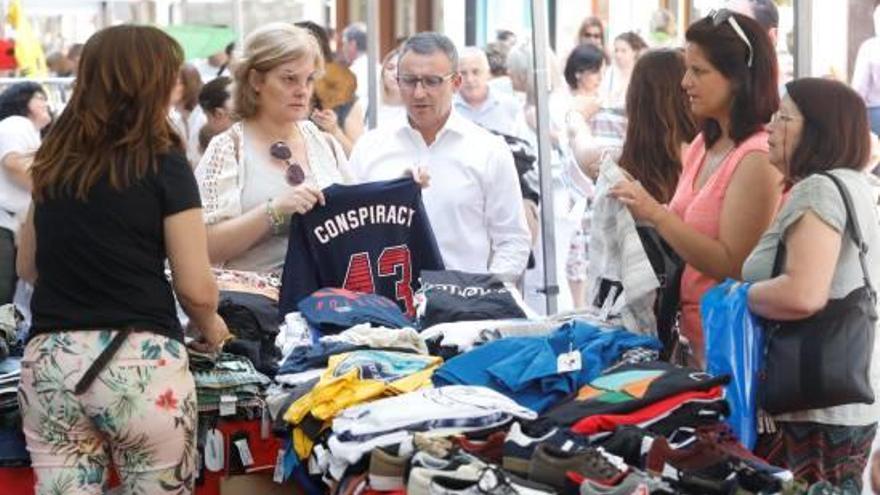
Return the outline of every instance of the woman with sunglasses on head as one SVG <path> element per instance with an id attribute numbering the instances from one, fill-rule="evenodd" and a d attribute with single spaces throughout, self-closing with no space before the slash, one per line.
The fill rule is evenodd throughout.
<path id="1" fill-rule="evenodd" d="M 213 138 L 196 171 L 208 226 L 208 244 L 211 261 L 233 270 L 266 273 L 280 273 L 287 251 L 287 222 L 292 214 L 306 212 L 325 201 L 320 190 L 334 183 L 349 182 L 345 153 L 337 141 L 308 120 L 315 78 L 323 68 L 323 56 L 316 40 L 307 30 L 284 23 L 272 23 L 259 28 L 246 38 L 242 56 L 234 70 L 234 110 L 241 120 L 225 132 Z"/>
<path id="2" fill-rule="evenodd" d="M 681 281 L 681 338 L 689 346 L 688 364 L 703 368 L 705 351 L 699 309 L 700 297 L 711 287 L 727 277 L 739 279 L 743 262 L 775 215 L 782 192 L 782 174 L 769 162 L 766 125 L 779 104 L 776 57 L 766 32 L 753 20 L 723 9 L 691 25 L 686 34 L 686 72 L 681 83 L 689 98 L 691 111 L 701 122 L 701 131 L 683 156 L 683 167 L 676 191 L 667 209 L 635 181 L 622 181 L 612 192 L 627 205 L 636 219 L 653 224 L 659 233 L 687 264 Z"/>
<path id="3" fill-rule="evenodd" d="M 592 16 L 588 16 L 583 20 L 579 29 L 576 44 L 577 45 L 588 43 L 591 44 L 604 51 L 605 34 L 603 22 L 598 17 Z"/>
<path id="4" fill-rule="evenodd" d="M 867 280 L 875 289 L 880 281 L 880 223 L 877 212 L 879 180 L 865 172 L 871 150 L 869 124 L 864 103 L 856 92 L 839 82 L 808 77 L 786 84 L 787 94 L 769 127 L 770 160 L 784 172 L 787 183 L 794 184 L 778 215 L 743 265 L 743 280 L 753 282 L 748 294 L 749 308 L 758 316 L 775 321 L 804 320 L 829 306 L 830 300 L 840 300 L 864 286 Z M 774 417 L 777 428 L 776 433 L 759 436 L 756 452 L 773 464 L 791 470 L 795 476 L 811 483 L 824 479 L 843 489 L 843 493 L 861 493 L 862 476 L 880 417 L 880 366 L 873 365 L 869 375 L 875 398 L 874 404 L 855 403 L 788 413 Z M 847 221 L 857 222 L 866 249 L 863 267 Z M 842 193 L 825 172 L 839 180 L 851 198 L 852 212 L 848 215 Z M 776 254 L 784 247 L 780 275 L 774 276 Z M 876 360 L 880 338 L 874 336 L 870 362 Z M 872 332 L 878 329 L 875 318 Z M 819 361 L 808 365 L 823 366 Z M 873 304 L 880 311 L 875 297 Z"/>

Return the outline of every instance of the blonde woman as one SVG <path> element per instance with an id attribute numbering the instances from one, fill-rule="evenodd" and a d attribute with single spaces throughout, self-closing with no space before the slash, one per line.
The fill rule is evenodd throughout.
<path id="1" fill-rule="evenodd" d="M 317 42 L 307 30 L 285 23 L 272 23 L 259 28 L 246 38 L 242 56 L 234 70 L 234 111 L 240 120 L 225 132 L 213 138 L 196 170 L 208 228 L 208 248 L 212 263 L 236 270 L 265 273 L 280 273 L 287 250 L 287 222 L 292 214 L 306 212 L 325 201 L 321 189 L 333 184 L 350 182 L 344 150 L 334 138 L 318 129 L 308 118 L 315 79 L 323 69 L 324 60 Z"/>

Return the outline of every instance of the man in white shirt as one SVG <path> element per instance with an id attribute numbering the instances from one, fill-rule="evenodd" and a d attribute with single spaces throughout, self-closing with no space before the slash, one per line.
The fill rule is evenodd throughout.
<path id="1" fill-rule="evenodd" d="M 458 57 L 455 47 L 447 37 L 437 33 L 419 33 L 409 38 L 402 47 L 398 67 L 398 80 L 409 120 L 399 125 L 382 126 L 367 133 L 357 142 L 350 158 L 351 169 L 362 181 L 394 179 L 417 169 L 419 177 L 430 176 L 430 184 L 422 191 L 425 206 L 447 268 L 478 273 L 493 273 L 507 280 L 517 279 L 525 271 L 530 249 L 530 237 L 524 213 L 517 174 L 511 153 L 501 138 L 490 133 L 457 114 L 452 108 L 453 96 L 462 83 L 457 70 Z"/>
<path id="2" fill-rule="evenodd" d="M 360 22 L 349 24 L 343 32 L 342 36 L 343 40 L 342 53 L 344 60 L 349 63 L 349 68 L 355 76 L 357 81 L 356 96 L 365 102 L 368 95 L 368 58 L 366 53 L 367 49 L 367 40 L 366 25 Z M 375 70 L 377 74 L 377 83 L 381 85 L 381 66 L 376 65 Z"/>
<path id="3" fill-rule="evenodd" d="M 465 117 L 477 124 L 490 130 L 515 137 L 523 137 L 521 127 L 525 122 L 522 105 L 513 96 L 491 89 L 489 83 L 491 75 L 488 59 L 484 51 L 476 47 L 466 47 L 461 53 L 459 67 L 462 83 L 460 88 L 454 99 L 455 110 Z"/>

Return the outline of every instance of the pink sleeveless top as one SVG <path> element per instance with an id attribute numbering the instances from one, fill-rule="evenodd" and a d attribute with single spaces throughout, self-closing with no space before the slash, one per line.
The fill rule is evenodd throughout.
<path id="1" fill-rule="evenodd" d="M 699 173 L 706 153 L 705 142 L 702 133 L 697 136 L 688 148 L 682 160 L 683 168 L 676 191 L 668 208 L 685 222 L 703 234 L 715 239 L 719 238 L 721 210 L 729 183 L 738 165 L 746 154 L 755 151 L 768 152 L 768 133 L 763 130 L 752 135 L 732 150 L 713 174 L 699 190 L 694 190 L 694 184 Z M 704 343 L 699 308 L 700 299 L 705 292 L 719 282 L 699 272 L 690 265 L 686 265 L 681 282 L 681 334 L 688 339 L 692 350 L 699 363 L 704 363 Z"/>

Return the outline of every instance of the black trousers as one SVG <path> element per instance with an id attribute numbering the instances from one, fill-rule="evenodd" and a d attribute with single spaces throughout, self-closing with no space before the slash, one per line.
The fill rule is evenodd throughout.
<path id="1" fill-rule="evenodd" d="M 0 228 L 0 305 L 11 303 L 14 296 L 17 278 L 16 273 L 16 250 L 14 233 L 8 229 Z"/>

